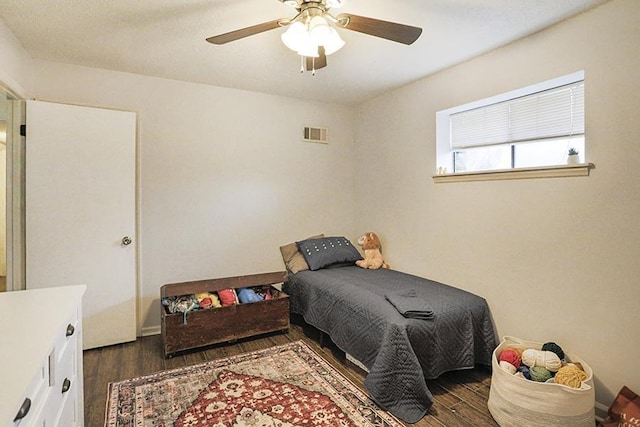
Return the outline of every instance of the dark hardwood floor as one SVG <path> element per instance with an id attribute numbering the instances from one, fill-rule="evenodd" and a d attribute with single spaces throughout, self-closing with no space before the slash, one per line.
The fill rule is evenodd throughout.
<path id="1" fill-rule="evenodd" d="M 134 342 L 84 351 L 84 360 L 85 426 L 92 427 L 103 426 L 106 406 L 107 387 L 109 383 L 168 369 L 191 365 L 302 339 L 360 388 L 363 389 L 364 371 L 345 359 L 343 353 L 330 342 L 320 349 L 318 331 L 295 318 L 288 333 L 279 333 L 238 341 L 234 343 L 214 346 L 201 350 L 178 355 L 170 359 L 164 359 L 160 335 L 139 338 Z M 428 382 L 428 386 L 435 398 L 434 404 L 425 417 L 417 423 L 408 425 L 419 427 L 435 426 L 439 427 L 448 426 L 454 427 L 473 426 L 497 426 L 486 407 L 490 385 L 490 373 L 488 368 L 480 367 L 476 369 L 446 373 L 437 379 Z"/>

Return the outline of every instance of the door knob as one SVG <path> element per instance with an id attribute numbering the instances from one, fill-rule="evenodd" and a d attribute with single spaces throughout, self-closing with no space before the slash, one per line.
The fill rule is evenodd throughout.
<path id="1" fill-rule="evenodd" d="M 131 237 L 128 236 L 124 236 L 122 239 L 122 245 L 127 246 L 131 244 L 132 242 L 132 241 Z"/>

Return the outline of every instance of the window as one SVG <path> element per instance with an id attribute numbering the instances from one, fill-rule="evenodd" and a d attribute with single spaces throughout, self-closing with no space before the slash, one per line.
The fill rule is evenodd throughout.
<path id="1" fill-rule="evenodd" d="M 584 71 L 490 98 L 436 113 L 437 134 L 438 170 L 457 173 L 566 165 L 569 148 L 575 148 L 580 154 L 581 160 L 585 161 L 584 80 Z"/>

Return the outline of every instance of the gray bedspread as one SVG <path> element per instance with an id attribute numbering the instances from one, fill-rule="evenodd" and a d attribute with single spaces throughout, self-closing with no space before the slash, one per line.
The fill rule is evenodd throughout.
<path id="1" fill-rule="evenodd" d="M 382 407 L 406 422 L 414 423 L 423 417 L 433 402 L 433 397 L 427 387 L 426 380 L 435 378 L 447 371 L 471 368 L 476 364 L 491 365 L 491 356 L 497 342 L 488 306 L 484 299 L 466 291 L 426 279 L 392 270 L 369 270 L 352 266 L 290 273 L 283 290 L 289 295 L 291 311 L 303 316 L 306 322 L 328 334 L 336 345 L 362 362 L 369 369 L 364 384 L 372 399 Z M 390 292 L 400 293 L 415 290 L 415 295 L 426 302 L 433 315 L 431 320 L 404 318 L 384 296 Z"/>

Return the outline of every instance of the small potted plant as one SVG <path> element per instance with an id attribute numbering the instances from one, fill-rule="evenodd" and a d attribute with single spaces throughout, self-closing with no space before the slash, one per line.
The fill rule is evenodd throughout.
<path id="1" fill-rule="evenodd" d="M 578 150 L 572 147 L 568 150 L 567 164 L 576 164 L 580 163 L 580 159 Z"/>

